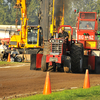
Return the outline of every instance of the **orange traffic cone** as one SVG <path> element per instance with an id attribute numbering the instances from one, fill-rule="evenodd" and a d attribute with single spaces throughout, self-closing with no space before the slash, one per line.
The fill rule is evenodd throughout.
<path id="1" fill-rule="evenodd" d="M 46 79 L 45 78 L 45 83 L 43 93 L 44 95 L 51 94 L 51 87 L 49 75 L 49 72 L 47 72 Z"/>
<path id="2" fill-rule="evenodd" d="M 9 52 L 7 62 L 10 62 L 11 61 L 10 57 L 10 53 Z"/>
<path id="3" fill-rule="evenodd" d="M 84 82 L 83 88 L 86 88 L 84 89 L 89 88 L 90 88 L 90 84 L 89 77 L 89 72 L 87 68 L 86 70 Z"/>

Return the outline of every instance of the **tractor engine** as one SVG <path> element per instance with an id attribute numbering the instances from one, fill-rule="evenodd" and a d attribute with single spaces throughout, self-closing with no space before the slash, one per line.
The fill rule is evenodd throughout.
<path id="1" fill-rule="evenodd" d="M 49 41 L 51 44 L 51 51 L 49 55 L 47 55 L 46 59 L 47 57 L 46 61 L 47 63 L 51 62 L 62 63 L 63 59 L 62 59 L 66 53 L 66 50 L 67 46 L 65 40 L 66 39 L 61 39 L 55 38 L 57 39 L 52 39 Z"/>
<path id="2" fill-rule="evenodd" d="M 56 54 L 61 54 L 61 55 L 65 54 L 66 50 L 65 47 L 66 49 L 65 40 L 63 39 L 52 39 L 50 40 L 51 44 L 51 54 L 55 55 Z"/>

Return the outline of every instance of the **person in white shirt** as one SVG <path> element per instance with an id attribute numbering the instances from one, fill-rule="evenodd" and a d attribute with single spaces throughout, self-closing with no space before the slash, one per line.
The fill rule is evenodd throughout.
<path id="1" fill-rule="evenodd" d="M 1 41 L 0 50 L 0 58 L 2 59 L 4 54 L 7 49 L 6 45 L 4 45 L 4 41 Z"/>
<path id="2" fill-rule="evenodd" d="M 7 48 L 5 44 L 4 45 L 4 41 L 1 41 L 0 50 L 0 52 L 5 51 Z"/>

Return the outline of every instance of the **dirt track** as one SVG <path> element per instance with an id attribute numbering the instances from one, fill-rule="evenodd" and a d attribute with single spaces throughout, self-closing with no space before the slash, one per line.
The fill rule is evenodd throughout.
<path id="1" fill-rule="evenodd" d="M 28 64 L 23 65 L 25 66 L 19 67 L 4 68 L 0 68 L 0 98 L 1 98 L 13 95 L 29 93 L 36 92 L 42 92 L 43 90 L 44 84 L 45 82 L 46 72 L 30 70 L 30 65 Z M 78 74 L 66 73 L 54 72 L 50 72 L 51 86 L 52 90 L 63 89 L 67 89 L 73 87 L 81 87 L 83 86 L 84 78 L 84 74 Z M 92 74 L 88 75 L 90 76 L 90 82 L 91 86 L 96 86 L 94 85 L 100 84 L 100 74 Z"/>

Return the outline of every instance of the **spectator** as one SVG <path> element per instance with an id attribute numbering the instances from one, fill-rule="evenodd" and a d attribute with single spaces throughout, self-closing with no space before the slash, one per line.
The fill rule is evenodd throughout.
<path id="1" fill-rule="evenodd" d="M 6 50 L 7 48 L 4 42 L 5 41 L 1 41 L 0 50 L 0 52 L 2 52 Z"/>
<path id="2" fill-rule="evenodd" d="M 7 49 L 11 49 L 9 47 L 9 42 L 6 42 L 6 45 Z"/>
<path id="3" fill-rule="evenodd" d="M 0 41 L 0 46 L 1 44 L 1 39 Z"/>
<path id="4" fill-rule="evenodd" d="M 4 41 L 1 41 L 0 50 L 0 57 L 2 61 L 4 56 L 6 49 L 7 51 L 7 47 L 5 46 Z"/>

